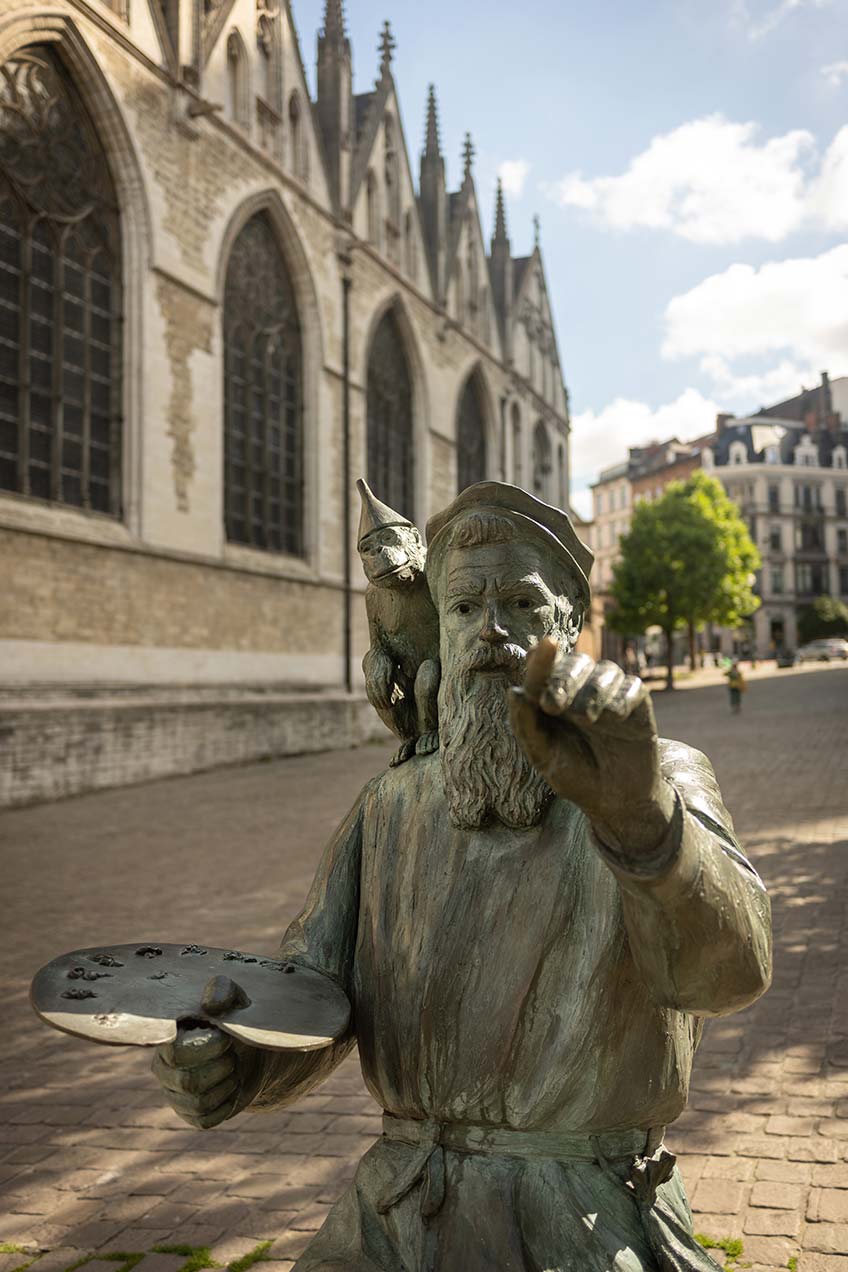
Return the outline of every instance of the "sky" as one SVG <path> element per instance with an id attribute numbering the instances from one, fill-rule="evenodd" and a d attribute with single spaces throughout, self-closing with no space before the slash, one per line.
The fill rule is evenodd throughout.
<path id="1" fill-rule="evenodd" d="M 818 382 L 823 368 L 835 376 L 848 374 L 848 0 L 593 0 L 521 0 L 430 0 L 424 5 L 348 0 L 345 9 L 353 51 L 355 92 L 369 91 L 378 72 L 378 31 L 388 17 L 397 43 L 394 69 L 413 172 L 417 173 L 427 86 L 436 83 L 449 188 L 460 186 L 462 137 L 470 130 L 476 149 L 474 174 L 488 242 L 497 175 L 504 181 L 513 254 L 531 251 L 534 213 L 541 218 L 541 241 L 572 417 L 572 500 L 585 516 L 591 507 L 588 486 L 603 466 L 625 459 L 628 446 L 675 435 L 685 441 L 712 429 L 717 410 L 744 415 Z M 315 36 L 322 20 L 323 0 L 292 0 L 303 53 L 314 91 Z"/>

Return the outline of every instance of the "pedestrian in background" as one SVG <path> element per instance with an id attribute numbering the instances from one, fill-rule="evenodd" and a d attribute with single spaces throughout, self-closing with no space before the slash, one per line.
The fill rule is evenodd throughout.
<path id="1" fill-rule="evenodd" d="M 733 660 L 730 666 L 725 672 L 728 682 L 730 705 L 732 713 L 737 714 L 741 711 L 741 698 L 747 687 L 746 682 L 737 660 Z"/>

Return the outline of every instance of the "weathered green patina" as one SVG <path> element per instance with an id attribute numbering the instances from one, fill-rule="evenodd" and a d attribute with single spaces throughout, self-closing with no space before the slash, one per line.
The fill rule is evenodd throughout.
<path id="1" fill-rule="evenodd" d="M 705 1272 L 715 1265 L 694 1238 L 682 1180 L 662 1143 L 664 1129 L 685 1107 L 692 1061 L 704 1017 L 732 1012 L 752 1002 L 770 983 L 770 906 L 761 882 L 742 854 L 707 758 L 683 745 L 657 739 L 650 699 L 639 679 L 572 652 L 587 601 L 590 557 L 562 513 L 511 487 L 485 482 L 468 489 L 430 525 L 427 573 L 440 624 L 439 752 L 412 758 L 371 781 L 329 846 L 301 914 L 283 939 L 281 957 L 330 975 L 354 1005 L 349 1033 L 331 1047 L 307 1053 L 261 1052 L 203 1030 L 180 1038 L 158 1056 L 155 1069 L 178 1111 L 196 1126 L 212 1126 L 246 1107 L 281 1107 L 315 1087 L 356 1044 L 368 1088 L 385 1111 L 383 1135 L 361 1161 L 354 1180 L 296 1265 L 298 1272 L 573 1272 Z"/>

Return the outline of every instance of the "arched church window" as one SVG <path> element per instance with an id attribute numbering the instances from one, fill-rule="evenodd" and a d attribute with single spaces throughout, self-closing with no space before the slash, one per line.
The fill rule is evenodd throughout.
<path id="1" fill-rule="evenodd" d="M 260 211 L 247 222 L 235 241 L 228 264 L 224 296 L 225 398 L 225 519 L 227 539 L 257 548 L 299 555 L 303 553 L 303 487 L 302 422 L 303 384 L 301 333 L 294 290 L 287 267 L 267 214 Z"/>
<path id="2" fill-rule="evenodd" d="M 393 227 L 399 231 L 401 218 L 400 213 L 400 204 L 401 200 L 400 191 L 398 156 L 395 141 L 394 120 L 388 115 L 384 121 L 385 169 L 385 179 L 387 206 L 387 217 Z"/>
<path id="3" fill-rule="evenodd" d="M 373 246 L 378 247 L 380 238 L 379 229 L 379 195 L 376 177 L 372 169 L 368 171 L 366 189 L 367 211 L 367 228 L 368 240 Z"/>
<path id="4" fill-rule="evenodd" d="M 476 375 L 472 374 L 467 381 L 460 400 L 457 421 L 457 471 L 459 492 L 477 482 L 485 480 L 487 467 L 485 415 L 481 389 Z"/>
<path id="5" fill-rule="evenodd" d="M 383 316 L 376 330 L 369 355 L 367 375 L 367 480 L 377 496 L 391 507 L 412 519 L 414 508 L 414 472 L 412 390 L 410 371 L 396 317 L 390 310 Z"/>
<path id="6" fill-rule="evenodd" d="M 303 146 L 301 123 L 301 109 L 297 91 L 293 91 L 290 96 L 288 109 L 289 123 L 289 146 L 290 156 L 289 161 L 291 170 L 296 177 L 300 178 L 304 177 Z"/>
<path id="7" fill-rule="evenodd" d="M 533 436 L 533 467 L 532 476 L 533 494 L 545 500 L 548 496 L 552 464 L 551 445 L 547 429 L 541 418 L 536 424 Z"/>
<path id="8" fill-rule="evenodd" d="M 567 507 L 567 479 L 564 444 L 561 442 L 558 444 L 557 455 L 558 490 L 559 506 L 564 509 Z"/>
<path id="9" fill-rule="evenodd" d="M 517 403 L 513 402 L 511 412 L 513 471 L 513 480 L 515 485 L 521 486 L 523 479 L 523 445 L 520 410 Z"/>
<path id="10" fill-rule="evenodd" d="M 417 251 L 417 242 L 414 223 L 413 213 L 411 209 L 407 209 L 404 218 L 404 252 L 406 272 L 413 281 L 417 281 L 418 268 Z"/>
<path id="11" fill-rule="evenodd" d="M 81 99 L 58 57 L 47 47 L 33 46 L 14 55 L 0 70 L 0 488 L 115 516 L 121 514 L 122 416 L 122 278 L 119 209 L 106 158 Z"/>
<path id="12" fill-rule="evenodd" d="M 233 30 L 227 38 L 227 59 L 230 112 L 234 122 L 240 127 L 248 131 L 250 123 L 250 102 L 248 61 L 244 43 L 238 31 Z"/>
<path id="13" fill-rule="evenodd" d="M 455 297 L 456 319 L 458 323 L 462 324 L 465 320 L 466 316 L 465 307 L 465 294 L 463 274 L 461 267 L 458 262 L 454 272 L 455 286 Z"/>

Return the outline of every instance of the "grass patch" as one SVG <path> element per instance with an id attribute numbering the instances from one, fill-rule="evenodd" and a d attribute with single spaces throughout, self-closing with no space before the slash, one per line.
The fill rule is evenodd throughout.
<path id="1" fill-rule="evenodd" d="M 744 1251 L 744 1246 L 741 1239 L 725 1237 L 716 1239 L 704 1234 L 694 1233 L 695 1240 L 705 1249 L 716 1249 L 721 1250 L 726 1254 L 725 1269 L 736 1269 L 750 1266 L 750 1264 L 741 1264 L 737 1262 Z"/>
<path id="2" fill-rule="evenodd" d="M 200 1272 L 204 1269 L 217 1268 L 222 1266 L 212 1259 L 210 1247 L 194 1247 L 180 1244 L 174 1245 L 159 1244 L 153 1247 L 153 1252 L 185 1256 L 187 1260 L 178 1272 Z"/>
<path id="3" fill-rule="evenodd" d="M 103 1260 L 117 1262 L 123 1265 L 120 1272 L 131 1272 L 136 1266 L 145 1256 L 145 1252 L 111 1252 L 104 1255 L 97 1255 L 96 1257 Z"/>
<path id="4" fill-rule="evenodd" d="M 790 1272 L 797 1272 L 798 1264 L 798 1256 L 791 1256 L 787 1263 L 787 1267 Z"/>
<path id="5" fill-rule="evenodd" d="M 25 1248 L 13 1242 L 0 1242 L 0 1254 L 22 1255 L 22 1261 L 14 1270 L 14 1272 L 24 1272 L 41 1256 L 41 1252 L 37 1252 L 33 1253 Z"/>
<path id="6" fill-rule="evenodd" d="M 230 1264 L 229 1267 L 230 1272 L 246 1272 L 254 1264 L 263 1260 L 267 1251 L 273 1244 L 272 1240 L 266 1240 L 259 1243 L 254 1249 Z"/>

